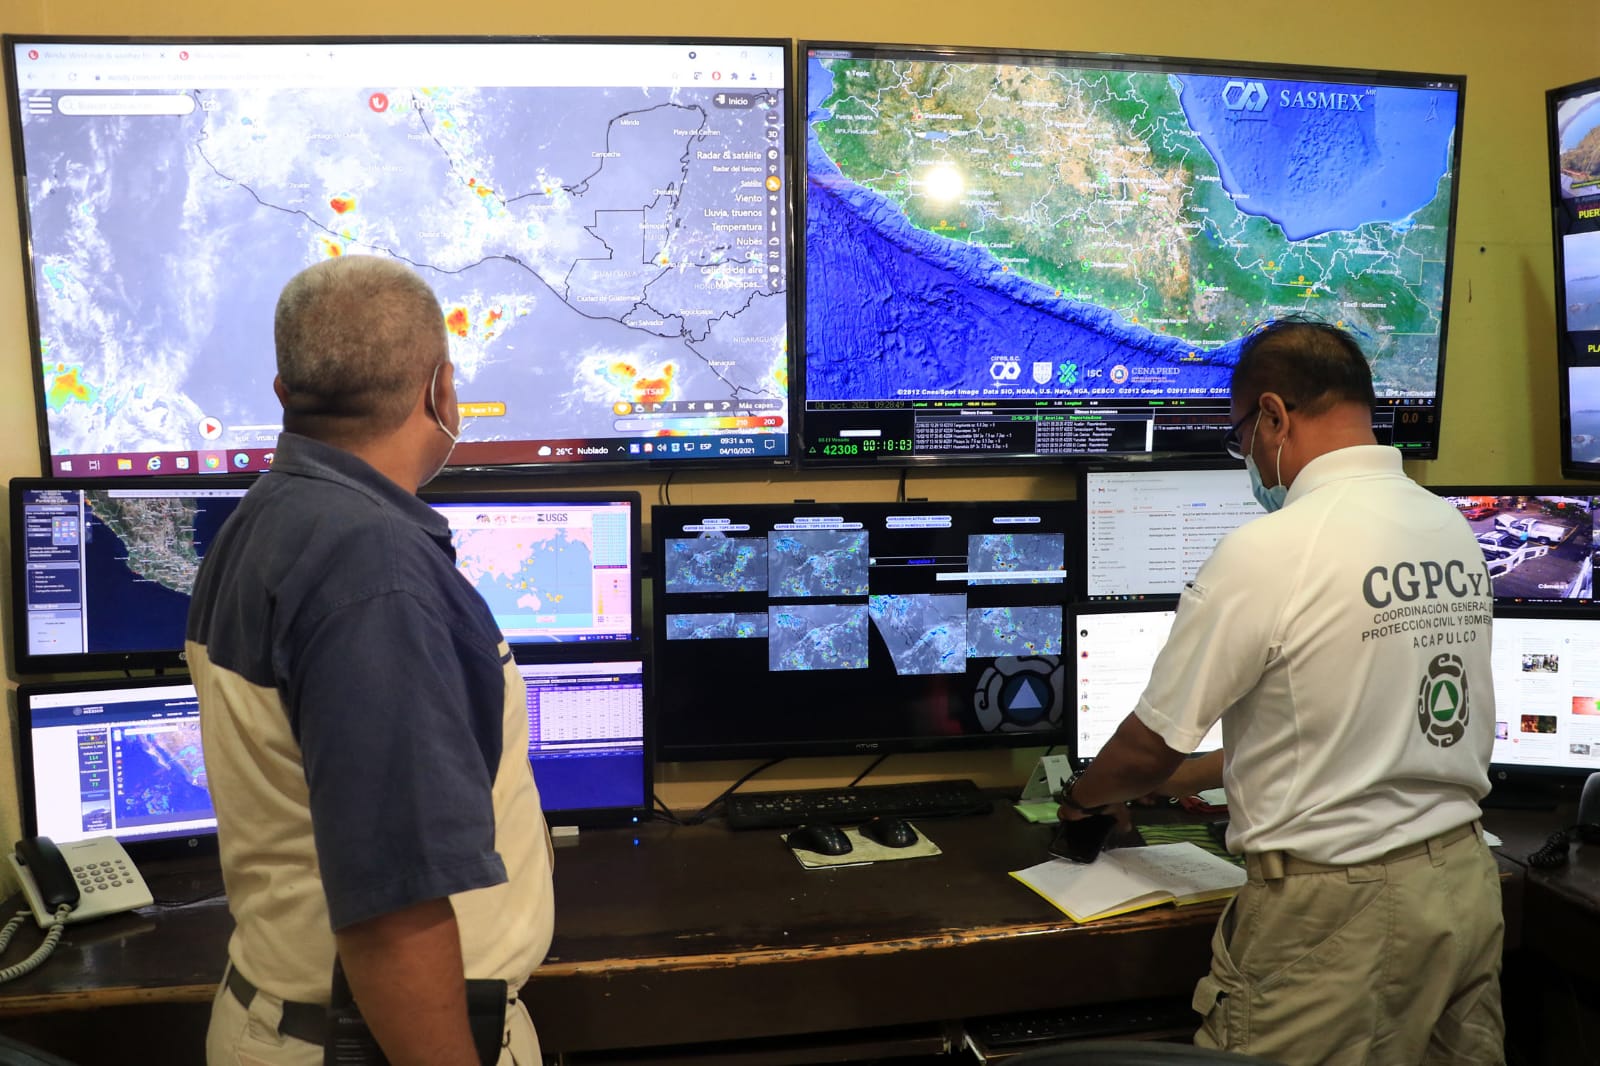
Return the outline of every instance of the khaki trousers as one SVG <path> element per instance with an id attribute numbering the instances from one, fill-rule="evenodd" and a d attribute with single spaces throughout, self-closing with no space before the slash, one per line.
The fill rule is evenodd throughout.
<path id="1" fill-rule="evenodd" d="M 1198 1046 L 1244 1052 L 1293 1066 L 1498 1066 L 1505 1062 L 1499 979 L 1504 928 L 1498 869 L 1476 822 L 1367 864 L 1347 867 L 1323 866 L 1278 853 L 1247 857 L 1250 879 L 1224 912 L 1213 937 L 1211 973 L 1198 983 L 1193 1002 L 1204 1023 L 1194 1040 Z"/>

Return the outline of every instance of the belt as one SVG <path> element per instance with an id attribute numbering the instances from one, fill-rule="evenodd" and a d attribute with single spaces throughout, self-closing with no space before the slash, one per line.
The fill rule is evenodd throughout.
<path id="1" fill-rule="evenodd" d="M 310 1044 L 321 1045 L 325 1043 L 328 1026 L 327 1021 L 327 1009 L 322 1005 L 284 1000 L 278 1030 L 280 1035 L 294 1038 Z M 230 962 L 225 977 L 225 984 L 241 1005 L 248 1009 L 258 993 L 258 988 L 251 982 Z"/>
<path id="2" fill-rule="evenodd" d="M 1298 858 L 1283 851 L 1252 853 L 1245 855 L 1247 871 L 1251 880 L 1277 880 L 1287 876 L 1329 873 L 1340 873 L 1412 859 L 1426 854 L 1439 856 L 1443 849 L 1471 836 L 1481 835 L 1481 823 L 1475 820 L 1421 842 L 1398 848 L 1367 862 L 1339 865 L 1324 864 Z"/>

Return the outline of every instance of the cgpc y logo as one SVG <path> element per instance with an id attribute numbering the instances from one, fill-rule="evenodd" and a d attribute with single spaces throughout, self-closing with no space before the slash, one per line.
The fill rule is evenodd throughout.
<path id="1" fill-rule="evenodd" d="M 1455 654 L 1443 653 L 1434 657 L 1420 683 L 1417 702 L 1418 722 L 1425 739 L 1439 747 L 1447 749 L 1463 739 L 1469 718 L 1468 688 L 1463 661 Z"/>

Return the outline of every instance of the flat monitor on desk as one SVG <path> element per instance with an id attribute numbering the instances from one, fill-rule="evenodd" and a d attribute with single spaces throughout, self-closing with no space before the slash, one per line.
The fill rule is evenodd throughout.
<path id="1" fill-rule="evenodd" d="M 657 506 L 653 512 L 653 586 L 661 755 L 670 759 L 770 757 L 1051 744 L 1067 739 L 1062 654 L 1073 505 L 1063 501 L 908 503 L 790 503 Z"/>
<path id="2" fill-rule="evenodd" d="M 188 603 L 198 568 L 212 541 L 247 489 L 250 482 L 236 479 L 167 480 L 16 478 L 10 484 L 13 633 L 16 670 L 21 674 L 182 666 Z"/>
<path id="3" fill-rule="evenodd" d="M 135 858 L 189 854 L 215 847 L 216 822 L 208 789 L 195 688 L 186 677 L 88 681 L 47 685 L 22 685 L 18 690 L 19 736 L 23 833 L 48 836 L 57 843 L 113 834 Z"/>
<path id="4" fill-rule="evenodd" d="M 1492 664 L 1496 710 L 1489 804 L 1520 805 L 1539 799 L 1574 798 L 1589 774 L 1600 770 L 1600 615 L 1575 616 L 1562 612 L 1505 609 L 1498 610 L 1493 626 Z"/>
<path id="5" fill-rule="evenodd" d="M 635 823 L 648 814 L 651 804 L 652 765 L 646 735 L 645 667 L 641 660 L 519 664 L 519 671 L 526 686 L 530 729 L 529 756 L 547 822 L 552 825 L 610 825 Z"/>

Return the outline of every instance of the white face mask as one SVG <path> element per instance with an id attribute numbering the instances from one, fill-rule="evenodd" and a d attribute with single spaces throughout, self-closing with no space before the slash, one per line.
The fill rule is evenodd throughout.
<path id="1" fill-rule="evenodd" d="M 1282 483 L 1281 466 L 1281 453 L 1284 442 L 1281 441 L 1276 454 L 1277 484 L 1270 488 L 1266 486 L 1252 454 L 1256 427 L 1252 427 L 1251 447 L 1246 449 L 1245 465 L 1251 481 L 1252 495 L 1267 513 L 1276 512 L 1284 506 L 1289 488 Z M 1257 427 L 1261 418 L 1258 414 Z"/>
<path id="2" fill-rule="evenodd" d="M 437 380 L 439 371 L 444 364 L 437 364 L 430 380 L 430 402 L 433 408 L 433 416 L 438 427 L 450 440 L 450 446 L 432 474 L 422 480 L 421 484 L 425 485 L 432 481 L 447 466 L 454 449 L 460 438 L 458 419 L 458 430 L 453 432 L 443 423 L 437 396 Z"/>

